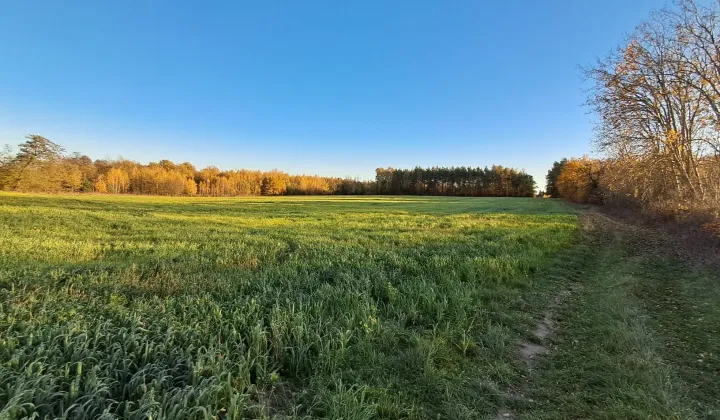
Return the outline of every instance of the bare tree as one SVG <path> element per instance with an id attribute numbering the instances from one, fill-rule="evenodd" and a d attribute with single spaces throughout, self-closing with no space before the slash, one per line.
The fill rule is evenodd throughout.
<path id="1" fill-rule="evenodd" d="M 639 26 L 623 47 L 585 72 L 595 83 L 589 102 L 600 117 L 598 146 L 626 172 L 622 189 L 644 201 L 678 198 L 690 201 L 700 201 L 717 197 L 718 180 L 709 178 L 709 174 L 715 173 L 707 167 L 718 163 L 718 133 L 720 129 L 720 43 L 720 7 L 700 8 L 691 0 L 684 0 L 676 10 L 664 10 L 654 14 L 649 21 Z"/>

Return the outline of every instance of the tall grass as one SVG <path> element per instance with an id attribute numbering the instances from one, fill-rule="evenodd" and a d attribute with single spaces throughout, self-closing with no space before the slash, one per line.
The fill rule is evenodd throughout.
<path id="1" fill-rule="evenodd" d="M 535 284 L 531 274 L 572 243 L 578 217 L 564 205 L 552 200 L 421 197 L 194 199 L 116 196 L 53 196 L 0 194 L 0 418 L 164 418 L 168 419 L 321 417 L 351 419 L 394 418 L 476 418 L 494 411 L 497 386 L 507 385 L 519 374 L 510 339 L 514 324 L 525 319 L 516 309 L 524 292 Z"/>

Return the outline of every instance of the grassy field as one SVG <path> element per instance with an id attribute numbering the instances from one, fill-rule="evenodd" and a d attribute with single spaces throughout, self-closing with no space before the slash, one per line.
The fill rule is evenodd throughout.
<path id="1" fill-rule="evenodd" d="M 28 414 L 88 418 L 104 414 L 130 418 L 213 418 L 305 416 L 353 419 L 388 418 L 477 418 L 497 410 L 499 389 L 515 381 L 523 368 L 514 357 L 513 336 L 533 320 L 522 294 L 535 285 L 532 274 L 574 241 L 578 215 L 558 201 L 523 199 L 332 197 L 217 199 L 193 199 L 117 196 L 45 196 L 1 194 L 0 209 L 0 406 L 10 419 Z"/>
<path id="2" fill-rule="evenodd" d="M 582 227 L 580 211 L 555 200 L 433 197 L 294 197 L 225 199 L 122 196 L 49 196 L 0 193 L 0 419 L 39 418 L 237 419 L 244 418 L 418 419 L 541 418 L 716 418 L 720 372 L 717 357 L 720 291 L 717 273 L 690 270 L 681 263 L 630 255 L 619 241 L 590 241 Z M 532 360 L 518 355 L 522 343 L 535 343 L 547 351 Z M 539 338 L 533 332 L 542 318 L 554 317 L 549 336 Z"/>

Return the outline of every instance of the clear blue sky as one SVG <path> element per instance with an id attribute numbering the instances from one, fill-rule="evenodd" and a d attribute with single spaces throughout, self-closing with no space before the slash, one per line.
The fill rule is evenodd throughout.
<path id="1" fill-rule="evenodd" d="M 41 134 L 67 148 L 97 158 L 123 157 L 144 162 L 166 159 L 192 162 L 199 168 L 212 164 L 221 168 L 280 169 L 291 172 L 372 178 L 377 166 L 487 165 L 496 164 L 527 169 L 541 186 L 552 160 L 590 152 L 593 118 L 583 106 L 583 82 L 578 66 L 589 64 L 619 44 L 624 36 L 665 2 L 659 0 L 471 1 L 228 1 L 224 2 L 140 1 L 1 1 L 0 21 L 0 143 L 19 144 L 28 133 Z"/>

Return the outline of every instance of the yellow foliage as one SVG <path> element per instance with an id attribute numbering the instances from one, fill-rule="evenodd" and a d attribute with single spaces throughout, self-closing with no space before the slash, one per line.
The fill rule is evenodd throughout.
<path id="1" fill-rule="evenodd" d="M 102 193 L 107 193 L 107 185 L 103 179 L 101 178 L 100 178 L 95 182 L 94 187 L 95 192 Z"/>
<path id="2" fill-rule="evenodd" d="M 184 194 L 190 196 L 195 196 L 197 193 L 197 185 L 196 183 L 193 179 L 189 178 L 185 180 L 184 189 Z"/>
<path id="3" fill-rule="evenodd" d="M 118 168 L 112 168 L 107 174 L 106 178 L 107 190 L 112 193 L 122 193 L 127 192 L 130 182 L 129 176 L 125 170 Z"/>

